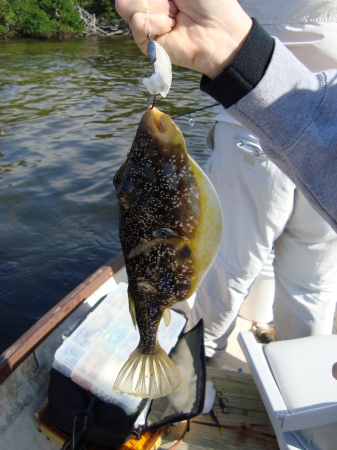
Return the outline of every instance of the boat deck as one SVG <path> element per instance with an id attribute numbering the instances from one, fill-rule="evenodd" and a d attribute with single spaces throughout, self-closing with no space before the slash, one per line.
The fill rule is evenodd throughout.
<path id="1" fill-rule="evenodd" d="M 202 414 L 191 421 L 190 432 L 186 434 L 179 445 L 179 449 L 184 450 L 229 449 L 270 450 L 279 448 L 276 437 L 258 391 L 251 375 L 243 372 L 230 371 L 209 367 L 207 367 L 207 379 L 213 382 L 216 392 L 216 397 L 213 409 L 214 414 Z M 184 428 L 184 422 L 177 427 L 173 427 L 169 435 L 162 437 L 162 443 L 158 449 L 169 449 L 182 435 Z M 220 401 L 221 397 L 228 412 L 224 413 Z"/>

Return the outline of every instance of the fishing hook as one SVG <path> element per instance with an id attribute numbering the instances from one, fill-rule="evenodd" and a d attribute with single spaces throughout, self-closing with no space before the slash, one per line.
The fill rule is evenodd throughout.
<path id="1" fill-rule="evenodd" d="M 154 64 L 156 60 L 156 50 L 154 40 L 153 42 L 150 38 L 150 34 L 148 32 L 147 37 L 149 42 L 148 43 L 148 54 L 151 64 L 152 64 L 153 74 L 155 74 L 155 64 Z M 150 109 L 153 109 L 155 105 L 156 99 L 156 94 L 154 94 L 152 105 Z M 150 98 L 150 94 L 148 91 L 148 107 L 150 107 L 150 102 L 151 104 Z"/>

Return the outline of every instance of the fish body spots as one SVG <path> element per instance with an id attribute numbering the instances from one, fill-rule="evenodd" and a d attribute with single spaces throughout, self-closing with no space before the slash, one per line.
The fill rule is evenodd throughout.
<path id="1" fill-rule="evenodd" d="M 158 398 L 178 389 L 182 382 L 181 375 L 171 360 L 157 342 L 158 327 L 162 317 L 167 326 L 170 321 L 169 308 L 179 301 L 186 300 L 197 288 L 213 260 L 220 245 L 222 230 L 222 216 L 220 203 L 214 188 L 200 168 L 187 154 L 181 133 L 169 117 L 153 107 L 145 113 L 138 128 L 132 147 L 125 162 L 115 175 L 114 180 L 120 207 L 120 236 L 128 277 L 129 308 L 133 323 L 138 325 L 140 337 L 139 344 L 122 368 L 114 384 L 114 389 L 143 398 Z"/>
<path id="2" fill-rule="evenodd" d="M 136 309 L 137 324 L 146 348 L 150 345 L 146 336 L 154 336 L 153 329 L 157 330 L 160 319 L 165 309 L 184 299 L 188 293 L 194 271 L 193 256 L 189 243 L 196 233 L 200 214 L 199 190 L 181 133 L 169 118 L 165 115 L 164 126 L 159 129 L 152 119 L 150 110 L 143 117 L 132 146 L 125 162 L 116 174 L 114 179 L 120 210 L 120 220 L 119 233 L 125 259 L 129 283 L 129 292 L 134 300 Z"/>

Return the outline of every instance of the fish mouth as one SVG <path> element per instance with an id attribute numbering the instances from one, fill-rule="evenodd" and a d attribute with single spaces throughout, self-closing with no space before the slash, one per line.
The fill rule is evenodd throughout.
<path id="1" fill-rule="evenodd" d="M 184 139 L 182 134 L 179 128 L 173 121 L 170 116 L 153 107 L 153 108 L 147 110 L 142 119 L 143 126 L 152 137 L 156 139 L 159 144 L 163 146 L 163 149 L 170 148 L 177 146 L 185 146 Z"/>
<path id="2" fill-rule="evenodd" d="M 168 115 L 162 112 L 156 108 L 153 108 L 148 110 L 144 117 L 146 125 L 148 126 L 152 134 L 160 139 L 169 140 L 181 139 L 181 133 L 179 129 Z"/>
<path id="3" fill-rule="evenodd" d="M 153 122 L 157 129 L 159 133 L 164 133 L 169 130 L 169 125 L 168 121 L 169 117 L 157 109 L 153 107 L 150 111 L 152 114 Z"/>

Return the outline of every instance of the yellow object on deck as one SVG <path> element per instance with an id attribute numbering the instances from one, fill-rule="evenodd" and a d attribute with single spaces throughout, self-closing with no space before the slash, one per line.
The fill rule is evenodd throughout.
<path id="1" fill-rule="evenodd" d="M 161 443 L 161 436 L 164 431 L 164 429 L 161 430 L 151 431 L 144 431 L 140 439 L 135 438 L 127 441 L 122 446 L 118 447 L 118 450 L 158 450 Z"/>

